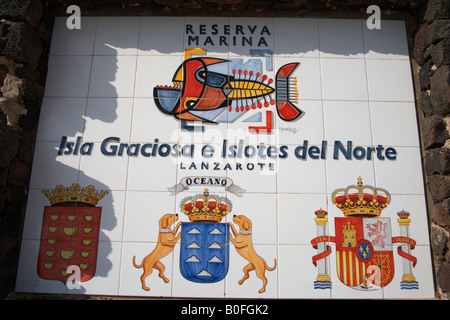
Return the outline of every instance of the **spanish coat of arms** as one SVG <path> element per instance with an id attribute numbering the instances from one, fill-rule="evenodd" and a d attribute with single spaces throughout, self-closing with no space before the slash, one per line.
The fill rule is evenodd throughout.
<path id="1" fill-rule="evenodd" d="M 327 217 L 328 213 L 322 209 L 315 211 L 318 236 L 310 241 L 314 248 L 318 250 L 318 254 L 313 257 L 313 262 L 318 268 L 318 276 L 314 284 L 314 289 L 331 289 L 331 283 L 328 259 L 332 249 L 327 243 L 335 243 L 336 253 L 336 270 L 339 280 L 348 287 L 360 290 L 375 290 L 387 286 L 394 277 L 394 263 L 393 244 L 401 244 L 396 251 L 402 257 L 404 273 L 401 284 L 401 289 L 418 289 L 418 283 L 415 279 L 412 268 L 416 265 L 417 259 L 409 253 L 415 246 L 415 241 L 409 237 L 409 213 L 405 211 L 398 212 L 401 233 L 400 237 L 393 237 L 391 230 L 391 219 L 387 217 L 380 217 L 381 212 L 390 204 L 390 193 L 383 189 L 364 185 L 359 177 L 357 185 L 351 185 L 344 189 L 338 189 L 332 194 L 333 203 L 344 213 L 345 217 L 335 217 L 335 236 L 330 236 L 326 234 Z"/>

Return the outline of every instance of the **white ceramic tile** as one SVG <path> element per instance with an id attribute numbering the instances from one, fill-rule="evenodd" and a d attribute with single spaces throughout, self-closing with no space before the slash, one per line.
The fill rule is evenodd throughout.
<path id="1" fill-rule="evenodd" d="M 397 222 L 399 212 L 404 210 L 410 213 L 409 219 L 411 220 L 409 227 L 409 231 L 410 237 L 416 241 L 417 245 L 430 245 L 429 233 L 423 231 L 424 229 L 428 230 L 428 222 L 425 198 L 423 195 L 414 195 L 392 194 L 390 204 L 382 213 L 382 216 L 387 216 L 391 217 L 392 222 L 395 227 L 395 232 L 398 236 L 400 233 L 399 226 Z"/>
<path id="2" fill-rule="evenodd" d="M 101 141 L 106 138 L 111 136 L 120 137 L 123 141 L 128 141 L 130 137 L 132 112 L 133 112 L 133 100 L 129 98 L 88 98 L 86 116 L 84 136 L 84 140 L 89 141 Z"/>
<path id="3" fill-rule="evenodd" d="M 316 144 L 320 144 L 324 137 L 323 115 L 322 108 L 322 101 L 304 101 L 300 100 L 297 106 L 304 112 L 303 116 L 297 120 L 289 122 L 283 121 L 281 119 L 277 119 L 276 124 L 277 135 L 278 139 L 277 140 L 279 145 L 284 145 L 288 144 L 293 146 L 302 145 L 305 138 L 311 143 Z"/>
<path id="4" fill-rule="evenodd" d="M 409 64 L 407 55 L 403 22 L 386 22 L 378 32 L 366 31 L 365 20 L 195 17 L 116 17 L 88 18 L 84 29 L 75 34 L 64 29 L 65 19 L 56 19 L 60 30 L 55 30 L 50 61 L 49 74 L 32 171 L 17 284 L 17 291 L 136 296 L 149 297 L 378 299 L 434 297 L 427 218 Z M 260 110 L 263 114 L 259 126 L 266 120 L 266 109 L 273 112 L 273 132 L 266 134 L 249 133 L 248 126 L 256 124 L 243 121 L 250 112 L 230 123 L 210 124 L 187 122 L 191 125 L 205 127 L 203 132 L 186 131 L 179 120 L 158 110 L 153 99 L 153 90 L 158 85 L 171 85 L 174 74 L 183 61 L 185 48 L 205 48 L 205 54 L 195 53 L 191 57 L 213 57 L 262 60 L 261 71 L 273 79 L 282 64 L 300 62 L 295 72 L 299 94 L 298 106 L 305 114 L 295 121 L 287 122 L 278 117 L 275 106 Z M 333 288 L 328 290 L 313 289 L 318 270 L 311 261 L 317 252 L 310 243 L 317 235 L 314 211 L 321 208 L 328 211 L 328 235 L 335 236 L 335 218 L 345 216 L 332 202 L 332 191 L 356 184 L 359 176 L 365 184 L 388 190 L 392 197 L 390 206 L 383 211 L 383 216 L 391 218 L 393 237 L 400 234 L 396 213 L 403 209 L 411 212 L 410 237 L 418 242 L 412 253 L 419 259 L 414 274 L 421 290 L 400 290 L 402 264 L 394 245 L 395 275 L 392 283 L 383 289 L 370 292 L 357 291 L 342 284 L 336 275 L 336 244 L 330 243 L 329 269 Z M 265 293 L 257 293 L 263 283 L 254 271 L 242 285 L 238 284 L 248 263 L 230 242 L 229 270 L 226 278 L 213 284 L 195 283 L 184 278 L 180 270 L 180 243 L 162 260 L 169 283 L 164 282 L 155 271 L 144 280 L 150 291 L 143 290 L 140 278 L 144 269 L 133 267 L 133 256 L 138 264 L 155 249 L 159 234 L 159 220 L 165 213 L 178 213 L 180 222 L 190 221 L 179 206 L 183 198 L 203 192 L 206 187 L 211 193 L 228 197 L 234 208 L 221 223 L 232 223 L 234 214 L 247 216 L 252 222 L 252 240 L 255 251 L 271 268 L 277 260 L 276 270 L 264 272 L 268 280 Z M 57 281 L 42 280 L 36 272 L 43 208 L 50 203 L 40 190 L 78 182 L 82 187 L 89 185 L 110 192 L 98 204 L 102 211 L 99 251 L 96 276 L 74 291 Z M 168 190 L 184 178 L 194 176 L 228 178 L 245 191 L 239 196 L 222 186 L 193 186 L 175 195 Z M 358 158 L 361 152 L 372 146 L 396 149 L 396 159 Z M 72 143 L 81 138 L 77 155 L 66 145 L 63 149 L 67 154 L 57 155 L 63 135 Z M 355 151 L 347 160 L 341 151 L 333 158 L 336 141 L 340 141 L 344 150 L 350 140 Z M 264 49 L 264 43 L 257 45 L 263 36 L 272 54 L 270 58 L 250 54 L 250 49 Z M 192 154 L 178 154 L 174 149 L 193 144 Z M 242 44 L 241 30 L 251 37 L 253 45 Z M 121 141 L 112 141 L 101 149 L 101 142 L 108 137 L 116 137 Z M 258 156 L 245 155 L 245 147 L 253 147 Z M 121 142 L 124 149 L 122 156 L 112 152 Z M 226 154 L 222 155 L 223 141 L 227 141 Z M 268 157 L 267 148 L 275 152 L 273 157 Z M 261 33 L 264 25 L 270 35 Z"/>
<path id="5" fill-rule="evenodd" d="M 231 53 L 228 59 L 230 62 L 228 65 L 228 75 L 237 79 L 250 79 L 260 81 L 267 83 L 268 79 L 275 79 L 276 72 L 274 62 L 275 64 L 276 57 L 272 55 L 268 56 L 262 53 L 258 52 L 254 54 L 247 52 L 240 55 L 232 55 Z M 259 78 L 255 76 L 250 77 L 249 75 L 239 74 L 239 70 L 249 69 L 248 63 L 256 63 L 251 66 L 255 73 L 259 71 L 261 74 Z M 268 76 L 266 80 L 262 79 L 264 75 Z M 274 82 L 270 85 L 273 86 Z"/>
<path id="6" fill-rule="evenodd" d="M 294 245 L 310 245 L 310 241 L 317 236 L 314 219 L 316 218 L 314 211 L 321 209 L 327 211 L 327 194 L 278 194 L 277 200 L 278 214 L 278 238 L 281 245 L 287 244 Z"/>
<path id="7" fill-rule="evenodd" d="M 229 19 L 230 30 L 229 33 L 229 53 L 230 57 L 235 56 L 241 56 L 250 55 L 252 50 L 268 50 L 273 51 L 274 45 L 274 32 L 273 19 L 269 18 L 263 18 L 233 17 Z"/>
<path id="8" fill-rule="evenodd" d="M 390 284 L 383 288 L 383 298 L 388 299 L 412 299 L 434 298 L 435 294 L 433 274 L 433 267 L 431 263 L 430 255 L 431 251 L 429 246 L 416 246 L 411 252 L 412 255 L 417 258 L 417 263 L 415 267 L 413 267 L 413 275 L 418 284 L 419 290 L 411 290 L 401 289 L 401 283 L 403 275 L 402 267 L 403 265 L 403 260 L 397 253 L 395 248 L 394 252 L 394 264 L 395 270 L 394 277 Z"/>
<path id="9" fill-rule="evenodd" d="M 37 135 L 37 141 L 61 141 L 62 136 L 74 137 L 81 136 L 84 128 L 84 122 L 83 117 L 86 111 L 86 98 L 56 98 L 44 97 L 41 107 L 39 125 Z"/>
<path id="10" fill-rule="evenodd" d="M 424 190 L 420 149 L 417 147 L 395 147 L 396 153 L 396 160 L 380 160 L 376 159 L 374 163 L 375 166 L 377 185 L 381 186 L 394 194 L 423 194 Z"/>
<path id="11" fill-rule="evenodd" d="M 363 59 L 321 59 L 322 77 L 322 87 L 323 99 L 328 100 L 367 100 L 368 98 L 365 64 Z"/>
<path id="12" fill-rule="evenodd" d="M 366 58 L 377 59 L 409 59 L 408 45 L 407 41 L 405 21 L 387 20 L 383 19 L 381 22 L 381 29 L 368 29 L 363 21 L 363 29 L 364 43 Z"/>
<path id="13" fill-rule="evenodd" d="M 182 64 L 183 60 L 181 55 L 177 55 L 173 56 L 139 56 L 137 64 L 136 84 L 135 93 L 135 97 L 154 97 L 154 88 L 157 86 L 174 86 L 172 80 L 179 66 Z"/>
<path id="14" fill-rule="evenodd" d="M 258 277 L 254 271 L 249 273 L 249 278 L 240 285 L 238 282 L 243 278 L 244 274 L 243 269 L 249 262 L 237 253 L 236 249 L 231 244 L 230 249 L 230 261 L 229 270 L 226 279 L 226 298 L 264 298 L 269 299 L 278 297 L 278 276 L 277 267 L 274 271 L 265 270 L 265 276 L 267 280 L 267 284 L 264 292 L 259 294 L 259 290 L 263 288 L 263 281 Z M 257 254 L 266 261 L 267 266 L 271 268 L 275 267 L 275 258 L 278 262 L 277 246 L 273 245 L 259 245 L 255 244 L 254 248 Z"/>
<path id="15" fill-rule="evenodd" d="M 94 55 L 136 55 L 138 48 L 139 31 L 140 23 L 140 18 L 136 17 L 99 17 L 98 20 L 94 51 Z"/>
<path id="16" fill-rule="evenodd" d="M 174 185 L 176 182 L 176 178 L 177 158 L 171 156 L 163 157 L 158 155 L 154 157 L 153 156 L 147 157 L 141 154 L 135 157 L 130 157 L 128 173 L 128 182 L 127 186 L 128 190 L 138 190 L 161 191 L 166 191 L 168 187 Z"/>
<path id="17" fill-rule="evenodd" d="M 60 144 L 57 142 L 36 142 L 35 151 L 34 153 L 32 171 L 30 181 L 30 188 L 53 188 L 60 184 L 69 186 L 73 183 L 77 182 L 79 173 L 78 172 L 80 159 L 78 155 L 62 155 L 58 156 L 58 149 Z"/>
<path id="18" fill-rule="evenodd" d="M 192 144 L 190 143 L 199 144 L 222 144 L 224 139 L 230 139 L 233 135 L 234 131 L 232 132 L 228 131 L 229 124 L 225 123 L 203 123 L 190 121 L 186 121 L 186 126 L 196 127 L 200 130 L 191 131 L 186 130 L 183 128 L 181 128 L 181 122 L 178 123 L 180 130 L 178 130 L 178 137 L 180 144 Z M 175 119 L 171 115 L 172 121 L 175 121 Z M 201 131 L 202 126 L 204 131 Z M 176 120 L 178 122 L 180 120 Z"/>
<path id="19" fill-rule="evenodd" d="M 232 223 L 238 232 L 239 227 L 233 220 L 233 215 L 244 215 L 252 222 L 252 240 L 253 244 L 277 244 L 277 202 L 276 195 L 274 194 L 251 193 L 251 189 L 247 192 L 243 193 L 241 198 L 229 193 L 227 196 L 230 199 L 233 205 L 233 211 L 229 214 L 228 221 Z M 235 183 L 239 185 L 239 180 L 234 178 Z M 264 201 L 260 201 L 260 199 L 264 199 Z"/>
<path id="20" fill-rule="evenodd" d="M 274 18 L 274 53 L 277 57 L 282 56 L 311 57 L 319 57 L 319 52 L 318 19 L 296 19 Z M 289 42 L 285 40 L 289 38 Z"/>
<path id="21" fill-rule="evenodd" d="M 182 148 L 181 153 L 176 160 L 177 160 L 177 180 L 179 180 L 186 176 L 201 175 L 216 176 L 218 175 L 223 176 L 227 176 L 227 173 L 221 170 L 226 167 L 228 161 L 222 157 L 222 145 L 216 144 L 200 144 L 180 143 L 178 149 Z M 229 170 L 233 170 L 233 166 L 230 165 Z"/>
<path id="22" fill-rule="evenodd" d="M 258 159 L 229 160 L 232 170 L 228 172 L 228 176 L 234 179 L 243 181 L 242 183 L 242 188 L 254 192 L 261 192 L 265 193 L 275 192 L 277 186 L 276 182 L 277 172 L 277 165 L 276 160 L 266 158 L 262 160 Z M 241 163 L 241 167 L 237 165 Z"/>
<path id="23" fill-rule="evenodd" d="M 134 81 L 136 69 L 136 56 L 94 56 L 92 66 L 92 70 L 89 89 L 89 97 L 133 97 L 135 81 Z"/>
<path id="24" fill-rule="evenodd" d="M 339 152 L 339 159 L 333 159 L 332 154 L 327 158 L 326 163 L 327 187 L 327 192 L 331 193 L 338 189 L 345 188 L 350 185 L 356 185 L 358 177 L 361 177 L 364 185 L 368 185 L 375 186 L 374 160 L 358 160 L 353 158 L 348 160 L 343 157 L 341 152 Z M 329 145 L 330 151 L 332 151 L 335 145 Z M 344 144 L 346 150 L 348 145 Z M 378 186 L 382 187 L 379 183 Z"/>
<path id="25" fill-rule="evenodd" d="M 412 146 L 419 147 L 419 142 L 418 127 L 415 104 L 412 102 L 369 102 L 372 122 L 373 144 L 378 146 L 378 144 L 396 146 Z"/>
<path id="26" fill-rule="evenodd" d="M 99 241 L 110 242 L 121 241 L 123 236 L 124 209 L 126 200 L 125 195 L 125 191 L 114 191 L 110 190 L 108 194 L 96 205 L 102 208 L 101 224 L 100 227 Z M 97 190 L 97 186 L 95 186 Z"/>
<path id="27" fill-rule="evenodd" d="M 328 202 L 329 204 L 327 212 L 328 213 L 327 217 L 328 219 L 327 223 L 328 227 L 328 234 L 331 235 L 336 235 L 335 226 L 335 218 L 341 218 L 345 217 L 345 216 L 342 210 L 335 205 L 333 203 L 333 194 L 338 188 L 337 188 L 328 194 Z M 341 184 L 339 188 L 339 189 L 345 189 L 349 186 L 352 185 L 356 185 L 357 181 L 356 183 Z M 363 184 L 365 185 L 369 185 L 374 186 L 374 184 L 370 184 L 366 183 L 363 179 Z M 335 257 L 333 257 L 333 267 L 335 267 Z M 335 247 L 332 247 L 333 252 L 336 252 Z M 335 246 L 333 242 L 328 244 Z"/>
<path id="28" fill-rule="evenodd" d="M 66 27 L 67 17 L 56 17 L 54 24 L 50 51 L 50 55 L 92 55 L 94 46 L 97 22 L 97 17 L 90 17 L 84 16 L 81 20 L 81 29 L 70 29 Z"/>
<path id="29" fill-rule="evenodd" d="M 235 144 L 230 142 L 226 144 L 225 157 L 223 153 L 224 144 L 193 144 L 193 157 L 184 156 L 178 157 L 177 172 L 177 178 L 179 181 L 182 177 L 195 175 L 220 176 L 227 176 L 244 182 L 248 185 L 252 185 L 251 192 L 274 192 L 276 189 L 276 159 L 272 159 L 267 157 L 263 158 L 253 157 L 245 157 L 243 151 L 241 156 L 239 151 L 244 149 L 244 142 L 241 149 L 240 144 Z M 202 157 L 201 154 L 211 154 L 211 157 Z M 242 188 L 250 191 L 247 186 L 242 186 Z M 256 146 L 251 150 L 257 150 Z M 183 145 L 186 147 L 192 145 Z"/>
<path id="30" fill-rule="evenodd" d="M 371 146 L 372 142 L 371 128 L 369 106 L 368 102 L 360 101 L 323 101 L 324 117 L 325 139 L 331 143 L 336 140 L 341 141 L 342 144 L 346 145 L 348 141 L 352 141 L 353 145 L 367 145 Z"/>
<path id="31" fill-rule="evenodd" d="M 124 232 L 123 241 L 145 242 L 150 242 L 154 243 L 158 241 L 158 231 L 160 227 L 159 222 L 162 217 L 168 213 L 179 213 L 175 211 L 175 200 L 175 196 L 170 196 L 170 192 L 147 192 L 129 191 L 126 196 L 126 203 L 124 225 Z M 179 221 L 181 221 L 181 216 L 179 216 Z M 175 225 L 171 226 L 172 230 L 175 226 Z"/>
<path id="32" fill-rule="evenodd" d="M 289 153 L 287 157 L 282 159 L 278 159 L 277 186 L 278 193 L 326 193 L 325 159 L 313 159 L 308 156 L 308 150 L 319 148 L 321 148 L 321 145 L 313 145 L 306 140 L 304 140 L 296 146 L 289 146 Z M 303 155 L 307 155 L 305 159 L 302 159 Z"/>
<path id="33" fill-rule="evenodd" d="M 120 285 L 119 295 L 135 296 L 168 297 L 172 296 L 172 287 L 174 283 L 173 278 L 173 260 L 177 258 L 172 252 L 159 260 L 165 267 L 164 275 L 169 279 L 169 283 L 165 283 L 163 279 L 159 277 L 159 271 L 155 269 L 153 271 L 145 280 L 145 284 L 150 290 L 146 291 L 142 288 L 142 284 L 140 278 L 144 271 L 144 268 L 135 268 L 133 264 L 133 258 L 135 259 L 135 263 L 139 265 L 145 257 L 153 251 L 155 247 L 155 243 L 151 243 L 123 242 L 123 251 L 121 264 Z"/>
<path id="34" fill-rule="evenodd" d="M 414 101 L 414 95 L 412 83 L 410 64 L 409 60 L 380 60 L 366 59 L 368 88 L 370 100 L 387 101 Z"/>
<path id="35" fill-rule="evenodd" d="M 205 49 L 208 55 L 218 55 L 222 57 L 229 55 L 230 36 L 233 31 L 227 26 L 230 26 L 229 18 L 221 17 L 186 17 L 185 20 L 184 46 L 184 50 L 200 48 Z"/>
<path id="36" fill-rule="evenodd" d="M 59 281 L 51 281 L 45 280 L 39 277 L 36 271 L 37 267 L 40 242 L 39 240 L 28 240 L 24 239 L 21 244 L 21 249 L 17 274 L 17 279 L 15 289 L 17 292 L 54 293 L 59 294 L 66 293 L 66 285 Z"/>
<path id="37" fill-rule="evenodd" d="M 275 159 L 278 152 L 274 149 L 268 156 L 268 148 L 271 146 L 275 146 L 279 144 L 279 141 L 277 136 L 278 132 L 273 129 L 271 133 L 254 134 L 254 132 L 250 132 L 247 126 L 265 126 L 269 115 L 263 111 L 261 117 L 261 122 L 244 123 L 238 124 L 239 123 L 229 125 L 227 131 L 227 136 L 224 138 L 227 140 L 226 149 L 226 153 L 228 157 L 233 158 L 235 153 L 237 158 L 248 158 L 248 160 L 267 160 L 269 161 Z M 272 117 L 273 127 L 275 128 L 278 121 L 276 114 L 272 113 Z M 223 147 L 225 143 L 221 142 L 221 147 Z"/>
<path id="38" fill-rule="evenodd" d="M 96 186 L 96 189 L 115 190 L 125 190 L 126 186 L 128 156 L 125 154 L 121 156 L 117 155 L 112 155 L 108 156 L 101 153 L 101 143 L 93 143 L 92 152 L 91 156 L 81 156 L 79 184 L 90 185 Z M 105 147 L 108 153 L 113 145 L 118 147 L 119 143 L 112 143 Z"/>
<path id="39" fill-rule="evenodd" d="M 295 245 L 281 245 L 278 250 L 279 262 L 278 268 L 279 290 L 279 298 L 290 299 L 309 299 L 313 298 L 320 299 L 330 299 L 332 291 L 331 289 L 314 289 L 314 282 L 317 277 L 317 269 L 312 262 L 312 256 L 318 253 L 313 249 L 311 245 L 293 246 Z"/>
<path id="40" fill-rule="evenodd" d="M 319 19 L 319 36 L 320 56 L 323 57 L 356 58 L 360 58 L 364 57 L 364 53 L 361 20 L 347 19 Z"/>
<path id="41" fill-rule="evenodd" d="M 45 91 L 45 96 L 50 97 L 87 97 L 91 67 L 92 56 L 50 56 L 49 58 L 47 76 Z"/>
<path id="42" fill-rule="evenodd" d="M 183 55 L 183 39 L 185 31 L 184 28 L 184 17 L 154 17 L 142 17 L 141 20 L 140 36 L 139 41 L 139 55 L 162 55 L 166 56 L 171 55 Z"/>
<path id="43" fill-rule="evenodd" d="M 179 135 L 179 122 L 175 117 L 164 114 L 158 110 L 153 98 L 138 98 L 134 100 L 132 129 L 131 136 L 131 140 L 135 142 L 150 143 L 154 143 L 154 139 L 157 139 L 162 142 L 171 143 L 178 143 Z"/>

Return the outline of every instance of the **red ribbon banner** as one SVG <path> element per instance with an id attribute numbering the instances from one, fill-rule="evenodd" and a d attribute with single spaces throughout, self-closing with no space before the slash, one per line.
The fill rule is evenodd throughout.
<path id="1" fill-rule="evenodd" d="M 399 237 L 393 237 L 392 239 L 392 243 L 405 243 L 409 245 L 411 250 L 415 248 L 416 242 L 416 241 L 410 238 L 401 236 Z M 405 252 L 400 248 L 402 247 L 398 247 L 397 250 L 398 254 L 402 257 L 408 260 L 413 262 L 413 266 L 414 268 L 417 262 L 417 258 Z"/>
<path id="2" fill-rule="evenodd" d="M 317 244 L 323 242 L 335 242 L 336 238 L 332 236 L 319 236 L 310 241 L 314 249 L 317 249 Z M 331 254 L 331 247 L 327 245 L 325 251 L 312 257 L 313 264 L 317 267 L 317 261 L 326 257 Z"/>

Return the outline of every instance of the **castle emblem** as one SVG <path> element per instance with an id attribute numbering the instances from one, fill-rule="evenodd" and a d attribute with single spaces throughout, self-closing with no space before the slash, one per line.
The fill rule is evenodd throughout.
<path id="1" fill-rule="evenodd" d="M 313 262 L 318 268 L 318 276 L 314 284 L 314 289 L 331 289 L 330 271 L 328 258 L 331 253 L 331 247 L 327 244 L 331 242 L 336 244 L 336 267 L 339 280 L 347 286 L 359 290 L 376 290 L 386 286 L 391 282 L 394 276 L 394 259 L 393 248 L 394 244 L 401 244 L 397 250 L 402 259 L 404 273 L 401 285 L 401 289 L 418 289 L 418 284 L 413 275 L 413 270 L 418 260 L 409 253 L 415 246 L 415 241 L 409 237 L 409 213 L 405 211 L 398 212 L 401 233 L 401 237 L 392 237 L 391 226 L 391 221 L 389 217 L 380 217 L 381 213 L 390 203 L 391 196 L 386 190 L 362 184 L 362 179 L 358 178 L 357 186 L 352 185 L 344 189 L 338 189 L 332 195 L 333 203 L 344 213 L 345 217 L 335 217 L 335 236 L 326 235 L 327 225 L 327 212 L 322 209 L 315 211 L 318 236 L 311 241 L 312 245 L 319 253 L 313 257 Z"/>
<path id="2" fill-rule="evenodd" d="M 95 275 L 97 260 L 98 243 L 102 208 L 95 205 L 109 192 L 105 191 L 96 191 L 92 185 L 82 189 L 78 184 L 74 183 L 69 189 L 59 184 L 54 190 L 42 190 L 50 202 L 51 206 L 45 206 L 41 234 L 37 271 L 41 278 L 49 280 L 58 280 L 67 283 L 68 277 L 71 273 L 66 272 L 69 266 L 78 266 L 80 270 L 80 282 L 88 281 Z"/>

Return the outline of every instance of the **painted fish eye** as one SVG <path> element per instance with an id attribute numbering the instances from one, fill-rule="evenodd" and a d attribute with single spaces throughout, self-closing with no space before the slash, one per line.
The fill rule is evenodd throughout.
<path id="1" fill-rule="evenodd" d="M 204 68 L 200 68 L 202 69 L 197 70 L 196 74 L 196 78 L 198 82 L 204 83 L 207 77 L 207 74 L 205 69 Z"/>
<path id="2" fill-rule="evenodd" d="M 190 110 L 194 108 L 196 106 L 200 99 L 195 97 L 189 97 L 185 99 L 184 104 L 183 106 L 185 110 Z"/>

